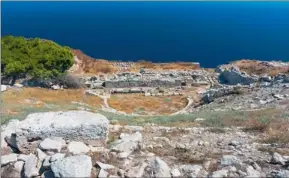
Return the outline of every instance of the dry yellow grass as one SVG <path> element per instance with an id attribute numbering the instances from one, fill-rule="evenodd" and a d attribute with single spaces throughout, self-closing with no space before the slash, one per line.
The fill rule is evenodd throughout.
<path id="1" fill-rule="evenodd" d="M 245 72 L 249 74 L 255 74 L 260 75 L 267 74 L 270 76 L 275 76 L 280 73 L 288 73 L 289 71 L 289 64 L 286 66 L 278 67 L 268 66 L 261 62 L 256 60 L 240 60 L 238 61 L 232 62 L 232 64 L 236 65 L 240 70 Z"/>
<path id="2" fill-rule="evenodd" d="M 44 104 L 45 103 L 52 103 L 61 105 L 66 104 L 71 104 L 72 101 L 80 102 L 85 103 L 89 105 L 95 107 L 99 107 L 101 103 L 102 105 L 102 100 L 98 97 L 85 95 L 85 90 L 81 89 L 75 89 L 57 90 L 53 90 L 41 88 L 24 88 L 20 90 L 10 90 L 2 93 L 1 96 L 2 101 L 4 105 L 23 104 L 23 105 L 32 104 L 36 106 L 38 105 L 40 106 Z M 30 102 L 31 100 L 37 102 Z"/>
<path id="3" fill-rule="evenodd" d="M 72 50 L 72 51 L 74 54 L 80 60 L 74 65 L 78 65 L 78 71 L 74 71 L 73 73 L 78 74 L 76 73 L 88 74 L 111 73 L 116 72 L 116 69 L 112 66 L 110 62 L 106 60 L 94 59 L 92 57 L 85 55 L 82 51 L 78 50 Z"/>
<path id="4" fill-rule="evenodd" d="M 131 70 L 135 71 L 139 71 L 142 68 L 157 70 L 193 70 L 200 69 L 200 67 L 199 65 L 187 62 L 181 62 L 163 63 L 153 63 L 149 61 L 139 61 L 135 63 L 134 69 Z"/>
<path id="5" fill-rule="evenodd" d="M 75 75 L 79 74 L 83 75 L 90 74 L 90 75 L 103 73 L 107 74 L 116 72 L 120 72 L 113 64 L 115 63 L 114 62 L 106 60 L 99 59 L 95 59 L 89 56 L 88 56 L 81 51 L 79 50 L 72 50 L 73 54 L 77 57 L 79 61 L 75 61 L 75 65 L 71 68 L 73 68 L 76 66 L 77 70 L 73 71 L 70 72 Z M 201 67 L 197 64 L 195 64 L 186 62 L 164 63 L 153 63 L 149 61 L 139 61 L 134 63 L 133 67 L 130 68 L 125 71 L 130 72 L 138 72 L 142 68 L 158 70 L 193 70 L 198 69 Z"/>
<path id="6" fill-rule="evenodd" d="M 132 113 L 141 112 L 142 114 L 147 113 L 164 114 L 168 114 L 173 113 L 183 108 L 187 105 L 187 99 L 183 96 L 144 96 L 140 94 L 131 94 L 129 95 L 112 95 L 108 102 L 111 107 L 116 109 L 120 111 L 123 111 L 127 113 Z"/>

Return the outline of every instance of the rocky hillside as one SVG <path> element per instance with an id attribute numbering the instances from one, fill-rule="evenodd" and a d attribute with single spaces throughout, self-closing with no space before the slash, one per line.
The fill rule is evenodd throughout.
<path id="1" fill-rule="evenodd" d="M 52 83 L 50 88 L 31 87 L 20 81 L 13 85 L 1 85 L 1 118 L 4 124 L 1 128 L 1 177 L 41 177 L 45 178 L 62 177 L 180 177 L 264 177 L 285 178 L 289 176 L 289 63 L 242 60 L 219 66 L 215 69 L 201 69 L 197 63 L 180 63 L 154 64 L 146 61 L 132 62 L 111 62 L 104 60 L 95 60 L 78 50 L 73 50 L 75 63 L 69 71 L 84 88 L 78 89 L 69 89 L 65 86 Z"/>
<path id="2" fill-rule="evenodd" d="M 278 148 L 278 145 L 265 144 L 256 142 L 256 138 L 260 138 L 260 135 L 246 132 L 239 128 L 224 128 L 220 130 L 200 127 L 183 128 L 165 127 L 148 124 L 141 126 L 130 126 L 112 125 L 105 116 L 84 111 L 71 111 L 67 112 L 52 112 L 31 114 L 24 121 L 11 120 L 7 125 L 2 126 L 1 141 L 1 176 L 6 177 L 121 177 L 266 177 L 288 177 L 289 148 Z M 202 123 L 202 118 L 197 120 Z"/>
<path id="3" fill-rule="evenodd" d="M 72 50 L 72 51 L 74 55 L 74 59 L 75 63 L 74 64 L 69 71 L 74 74 L 80 74 L 84 75 L 95 74 L 99 74 L 103 73 L 105 74 L 109 74 L 117 72 L 138 72 L 143 68 L 155 70 L 192 70 L 199 69 L 200 67 L 199 63 L 186 62 L 168 63 L 154 63 L 147 61 L 129 62 L 125 62 L 111 61 L 100 59 L 95 59 L 83 53 L 82 51 L 78 50 Z"/>

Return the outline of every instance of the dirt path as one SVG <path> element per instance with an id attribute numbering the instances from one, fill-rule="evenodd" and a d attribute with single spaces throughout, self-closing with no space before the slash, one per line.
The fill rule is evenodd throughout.
<path id="1" fill-rule="evenodd" d="M 192 98 L 188 97 L 187 100 L 188 98 L 188 103 L 185 108 L 182 109 L 174 113 L 173 113 L 169 115 L 174 115 L 181 114 L 185 113 L 188 108 L 194 103 L 194 100 Z"/>

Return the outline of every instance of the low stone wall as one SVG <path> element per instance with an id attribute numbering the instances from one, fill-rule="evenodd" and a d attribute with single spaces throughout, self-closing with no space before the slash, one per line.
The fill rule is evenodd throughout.
<path id="1" fill-rule="evenodd" d="M 179 86 L 181 86 L 182 82 L 181 80 L 150 80 L 143 81 L 145 80 L 141 80 L 137 81 L 105 81 L 104 83 L 104 87 L 107 88 L 122 88 L 139 87 L 165 87 L 169 88 Z"/>

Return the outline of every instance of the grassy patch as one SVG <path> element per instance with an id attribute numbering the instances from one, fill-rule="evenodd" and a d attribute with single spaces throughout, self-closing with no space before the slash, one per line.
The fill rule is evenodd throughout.
<path id="1" fill-rule="evenodd" d="M 1 94 L 1 123 L 5 123 L 11 119 L 24 119 L 29 114 L 38 112 L 57 111 L 77 110 L 84 109 L 89 109 L 93 111 L 95 108 L 99 108 L 102 101 L 101 99 L 95 96 L 91 96 L 85 95 L 84 90 L 76 89 L 72 90 L 52 90 L 40 88 L 24 88 L 22 89 L 14 89 L 6 91 Z"/>
<path id="2" fill-rule="evenodd" d="M 141 94 L 128 94 L 126 95 L 113 95 L 108 101 L 109 105 L 113 108 L 120 111 L 123 111 L 130 114 L 136 112 L 144 114 L 148 113 L 159 114 L 164 114 L 164 115 L 176 112 L 183 108 L 187 105 L 187 100 L 185 97 L 181 96 L 159 96 L 155 97 L 153 96 L 144 96 Z"/>

